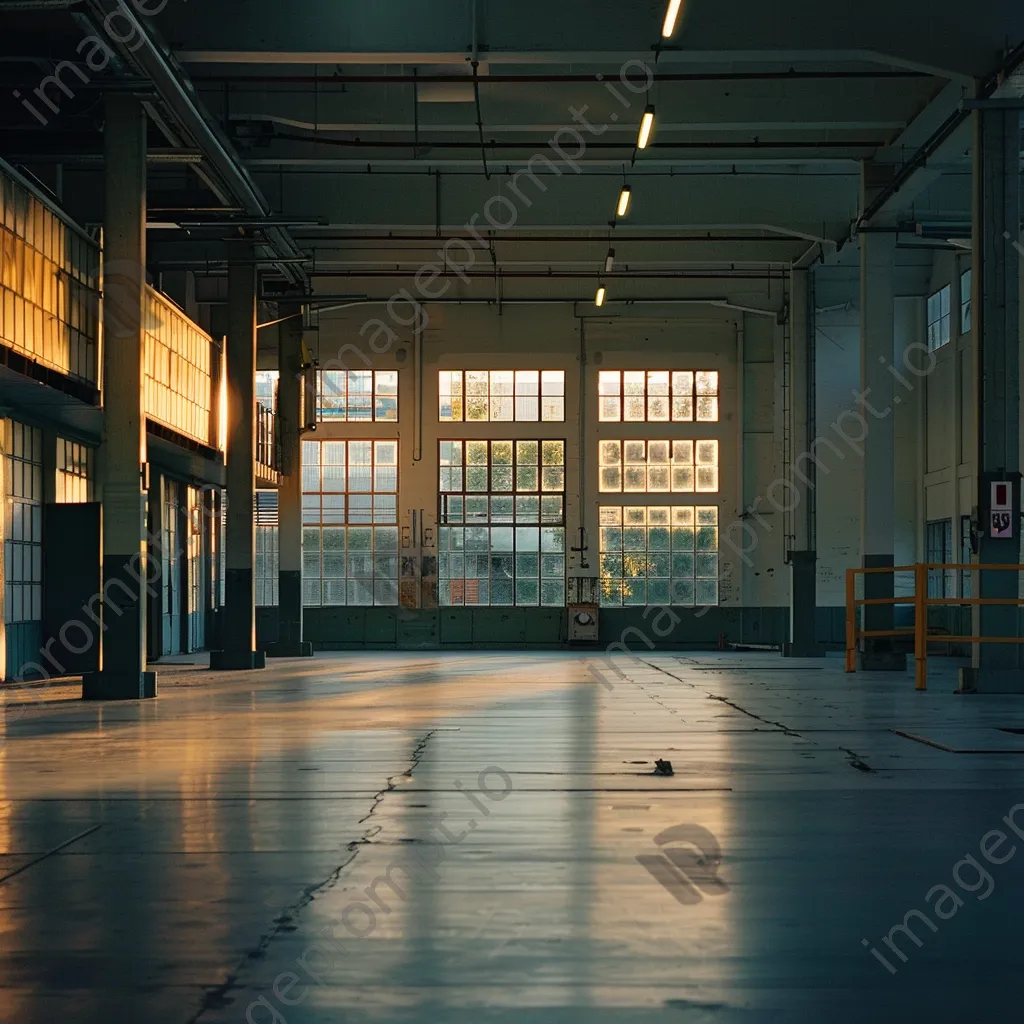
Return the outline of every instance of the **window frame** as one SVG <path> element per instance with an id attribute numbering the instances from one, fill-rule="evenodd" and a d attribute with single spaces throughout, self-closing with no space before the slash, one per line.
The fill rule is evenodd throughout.
<path id="1" fill-rule="evenodd" d="M 707 424 L 721 422 L 721 371 L 716 369 L 605 369 L 599 370 L 597 379 L 598 421 L 602 424 L 622 423 Z M 711 413 L 705 414 L 701 412 L 702 400 L 710 404 Z M 641 406 L 643 410 L 642 417 L 635 412 Z M 664 403 L 664 412 L 660 411 L 660 403 Z"/>
<path id="2" fill-rule="evenodd" d="M 445 424 L 524 423 L 550 424 L 566 422 L 566 371 L 561 368 L 534 369 L 489 368 L 485 369 L 438 369 L 438 423 Z M 486 415 L 470 417 L 472 403 L 483 403 Z M 495 415 L 495 403 L 507 403 L 512 415 Z M 537 416 L 521 413 L 524 403 L 536 402 Z M 555 403 L 556 414 L 550 415 L 544 405 L 549 402 Z M 535 374 L 535 382 L 528 379 Z"/>
<path id="3" fill-rule="evenodd" d="M 302 572 L 303 606 L 308 607 L 395 607 L 399 605 L 401 546 L 398 502 L 400 479 L 400 442 L 398 438 L 323 439 L 302 441 Z M 330 552 L 344 561 L 344 575 L 328 574 L 326 534 L 344 539 L 343 549 L 331 548 Z M 353 551 L 350 545 L 353 531 L 368 531 L 371 546 Z M 369 576 L 352 574 L 352 557 L 370 558 Z M 369 445 L 370 462 L 352 462 L 352 448 L 357 445 Z M 368 471 L 368 486 L 354 486 L 353 467 Z M 378 452 L 386 446 L 394 446 L 394 462 L 379 461 Z M 352 593 L 368 585 L 373 600 L 353 600 Z M 378 558 L 393 559 L 389 574 L 378 574 Z M 353 514 L 353 496 L 368 497 L 368 502 L 360 502 L 358 517 Z M 329 584 L 335 596 L 340 585 L 345 600 L 327 599 Z M 395 477 L 380 487 L 381 472 L 393 471 Z M 393 543 L 378 549 L 378 539 L 386 533 Z M 318 455 L 315 463 L 307 458 L 315 449 Z M 319 571 L 314 575 L 309 570 L 315 560 Z M 343 449 L 344 461 L 337 461 L 338 448 Z M 377 502 L 378 497 L 394 498 L 393 502 Z M 327 480 L 328 468 L 339 479 Z M 319 600 L 312 600 L 314 588 L 319 590 Z M 336 461 L 327 461 L 326 454 L 332 454 Z M 316 475 L 316 489 L 312 485 L 313 471 Z"/>
<path id="4" fill-rule="evenodd" d="M 685 607 L 718 607 L 721 601 L 721 510 L 718 504 L 686 504 L 674 505 L 648 503 L 644 504 L 598 505 L 599 604 L 604 608 L 660 606 Z M 628 576 L 625 572 L 626 556 L 631 552 L 641 555 L 640 548 L 626 548 L 627 531 L 643 530 L 644 544 L 642 555 L 645 563 L 643 575 Z M 667 557 L 668 576 L 652 576 L 649 569 L 652 556 Z M 629 581 L 643 583 L 642 599 L 628 601 L 626 590 Z M 666 530 L 666 547 L 651 548 L 651 534 L 657 530 Z M 708 530 L 714 530 L 714 545 L 701 547 L 700 534 Z M 714 573 L 700 572 L 701 558 L 714 560 Z M 667 595 L 657 594 L 652 598 L 650 588 L 652 583 L 665 583 Z M 688 572 L 676 571 L 677 557 L 682 560 L 691 559 L 692 568 Z M 680 600 L 677 585 L 690 585 L 691 600 Z M 666 515 L 666 523 L 651 522 L 652 512 Z M 618 532 L 618 544 L 608 545 L 610 533 Z M 643 512 L 643 523 L 629 521 L 631 513 L 635 521 L 637 512 Z M 618 558 L 620 565 L 618 572 L 609 572 L 609 567 Z M 690 531 L 689 544 L 684 533 L 677 537 L 677 531 Z M 714 601 L 707 600 L 711 596 L 708 588 L 714 588 Z"/>
<path id="5" fill-rule="evenodd" d="M 316 419 L 319 424 L 379 424 L 398 425 L 400 418 L 400 370 L 353 369 L 334 370 L 318 368 L 316 372 Z M 365 405 L 369 412 L 369 416 L 352 416 L 353 398 L 358 398 L 360 405 Z M 329 394 L 326 389 L 328 381 L 343 380 L 346 387 Z M 369 390 L 352 391 L 353 381 L 364 380 L 368 377 Z M 387 378 L 386 388 L 394 387 L 394 392 L 383 390 L 381 378 Z M 334 402 L 331 406 L 326 405 L 327 400 Z M 393 403 L 393 408 L 386 403 Z"/>
<path id="6" fill-rule="evenodd" d="M 567 571 L 567 440 L 563 438 L 538 438 L 438 439 L 438 602 L 443 607 L 565 607 Z M 500 558 L 510 558 L 511 575 L 500 582 L 511 584 L 511 603 L 495 603 L 495 561 Z M 487 577 L 467 575 L 468 557 L 486 558 Z M 537 576 L 526 575 L 520 571 L 520 555 L 537 555 Z M 469 488 L 469 469 L 481 470 L 486 466 L 486 488 Z M 470 530 L 486 531 L 486 547 L 472 550 L 468 547 Z M 467 601 L 471 583 L 487 584 L 486 600 Z M 545 463 L 545 445 L 560 444 L 560 463 Z M 486 463 L 470 462 L 470 446 L 486 446 Z M 520 449 L 524 445 L 537 445 L 537 462 L 521 460 Z M 520 469 L 537 471 L 536 486 L 521 486 Z M 496 461 L 493 448 L 499 445 L 511 446 L 511 461 Z M 537 582 L 536 600 L 521 600 L 521 587 Z M 560 573 L 545 573 L 545 557 L 561 559 Z M 508 499 L 510 513 L 496 515 L 494 498 Z M 536 513 L 521 513 L 520 499 L 536 499 Z M 473 498 L 486 500 L 486 516 L 472 511 L 470 506 Z M 544 498 L 558 498 L 558 515 L 545 511 Z M 507 535 L 512 547 L 494 547 L 497 531 Z M 495 486 L 495 470 L 508 474 L 509 486 Z M 545 599 L 545 584 L 557 584 L 557 598 Z M 461 574 L 445 568 L 461 555 L 463 559 Z M 558 487 L 545 478 L 545 469 L 561 475 Z M 536 546 L 521 550 L 522 544 L 533 540 L 525 534 L 535 532 Z M 462 547 L 449 546 L 458 533 L 462 533 Z M 459 463 L 454 462 L 453 446 L 459 446 Z M 545 546 L 554 537 L 556 548 Z M 461 501 L 461 510 L 452 506 Z"/>
<path id="7" fill-rule="evenodd" d="M 947 283 L 928 296 L 926 303 L 927 345 L 929 352 L 934 352 L 948 344 L 951 339 L 951 312 L 952 290 L 951 283 Z"/>
<path id="8" fill-rule="evenodd" d="M 960 274 L 960 336 L 966 336 L 972 332 L 973 322 L 973 268 L 969 267 Z"/>

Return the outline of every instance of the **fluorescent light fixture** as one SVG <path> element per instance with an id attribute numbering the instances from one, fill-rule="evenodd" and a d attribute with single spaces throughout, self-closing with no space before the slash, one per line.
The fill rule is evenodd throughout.
<path id="1" fill-rule="evenodd" d="M 674 35 L 677 25 L 678 19 L 682 6 L 682 0 L 670 0 L 663 27 L 662 34 L 663 38 L 668 39 Z"/>
<path id="2" fill-rule="evenodd" d="M 602 285 L 598 287 L 595 299 L 595 306 L 600 307 L 604 306 L 606 295 L 606 288 Z"/>
<path id="3" fill-rule="evenodd" d="M 605 263 L 605 272 L 609 273 L 614 269 L 615 253 L 614 248 L 611 248 L 607 255 Z"/>
<path id="4" fill-rule="evenodd" d="M 647 148 L 650 142 L 653 131 L 655 118 L 655 109 L 653 105 L 649 105 L 644 112 L 639 131 L 637 146 L 638 149 L 643 150 Z"/>
<path id="5" fill-rule="evenodd" d="M 631 202 L 631 186 L 626 185 L 623 188 L 620 195 L 617 208 L 617 216 L 622 217 L 626 216 Z"/>

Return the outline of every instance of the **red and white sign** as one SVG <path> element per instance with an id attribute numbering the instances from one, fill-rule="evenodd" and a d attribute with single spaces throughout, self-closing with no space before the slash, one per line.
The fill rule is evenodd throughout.
<path id="1" fill-rule="evenodd" d="M 1003 481 L 991 482 L 990 537 L 997 539 L 1008 539 L 1013 537 L 1013 516 L 1012 483 Z"/>

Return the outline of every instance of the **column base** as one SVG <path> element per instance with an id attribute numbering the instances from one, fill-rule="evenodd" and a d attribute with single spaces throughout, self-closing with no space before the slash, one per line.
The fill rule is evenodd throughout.
<path id="1" fill-rule="evenodd" d="M 83 674 L 83 700 L 128 700 L 151 699 L 157 697 L 157 673 L 152 671 L 132 672 L 108 670 Z"/>
<path id="2" fill-rule="evenodd" d="M 1024 694 L 1024 670 L 1016 669 L 992 669 L 960 668 L 958 692 L 962 694 Z"/>
<path id="3" fill-rule="evenodd" d="M 266 652 L 261 651 L 211 651 L 210 656 L 210 670 L 215 671 L 242 671 L 266 668 Z"/>
<path id="4" fill-rule="evenodd" d="M 899 672 L 907 672 L 907 655 L 890 649 L 881 649 L 868 646 L 861 653 L 860 667 L 862 671 Z"/>
<path id="5" fill-rule="evenodd" d="M 313 651 L 312 642 L 302 641 L 298 643 L 277 642 L 268 645 L 266 652 L 267 658 L 308 658 L 313 657 Z"/>
<path id="6" fill-rule="evenodd" d="M 816 642 L 783 642 L 781 654 L 785 658 L 826 658 L 826 652 L 823 644 Z"/>

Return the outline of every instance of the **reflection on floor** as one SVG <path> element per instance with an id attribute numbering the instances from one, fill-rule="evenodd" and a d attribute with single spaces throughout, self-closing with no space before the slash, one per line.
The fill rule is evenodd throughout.
<path id="1" fill-rule="evenodd" d="M 1010 1020 L 1020 1015 L 1020 908 L 1024 891 L 1024 808 L 1007 825 L 1001 820 L 1024 800 L 1024 737 L 999 730 L 1024 726 L 1024 697 L 955 697 L 951 677 L 933 669 L 931 691 L 917 695 L 909 675 L 844 676 L 838 660 L 787 662 L 771 655 L 642 655 L 611 670 L 598 654 L 337 654 L 275 664 L 266 672 L 213 676 L 201 667 L 164 668 L 158 702 L 99 706 L 76 702 L 73 686 L 36 691 L 32 707 L 9 700 L 0 760 L 0 1020 L 28 1024 L 225 1024 L 325 1024 L 377 1022 L 593 1024 Z M 655 759 L 671 761 L 675 774 L 653 775 Z"/>

